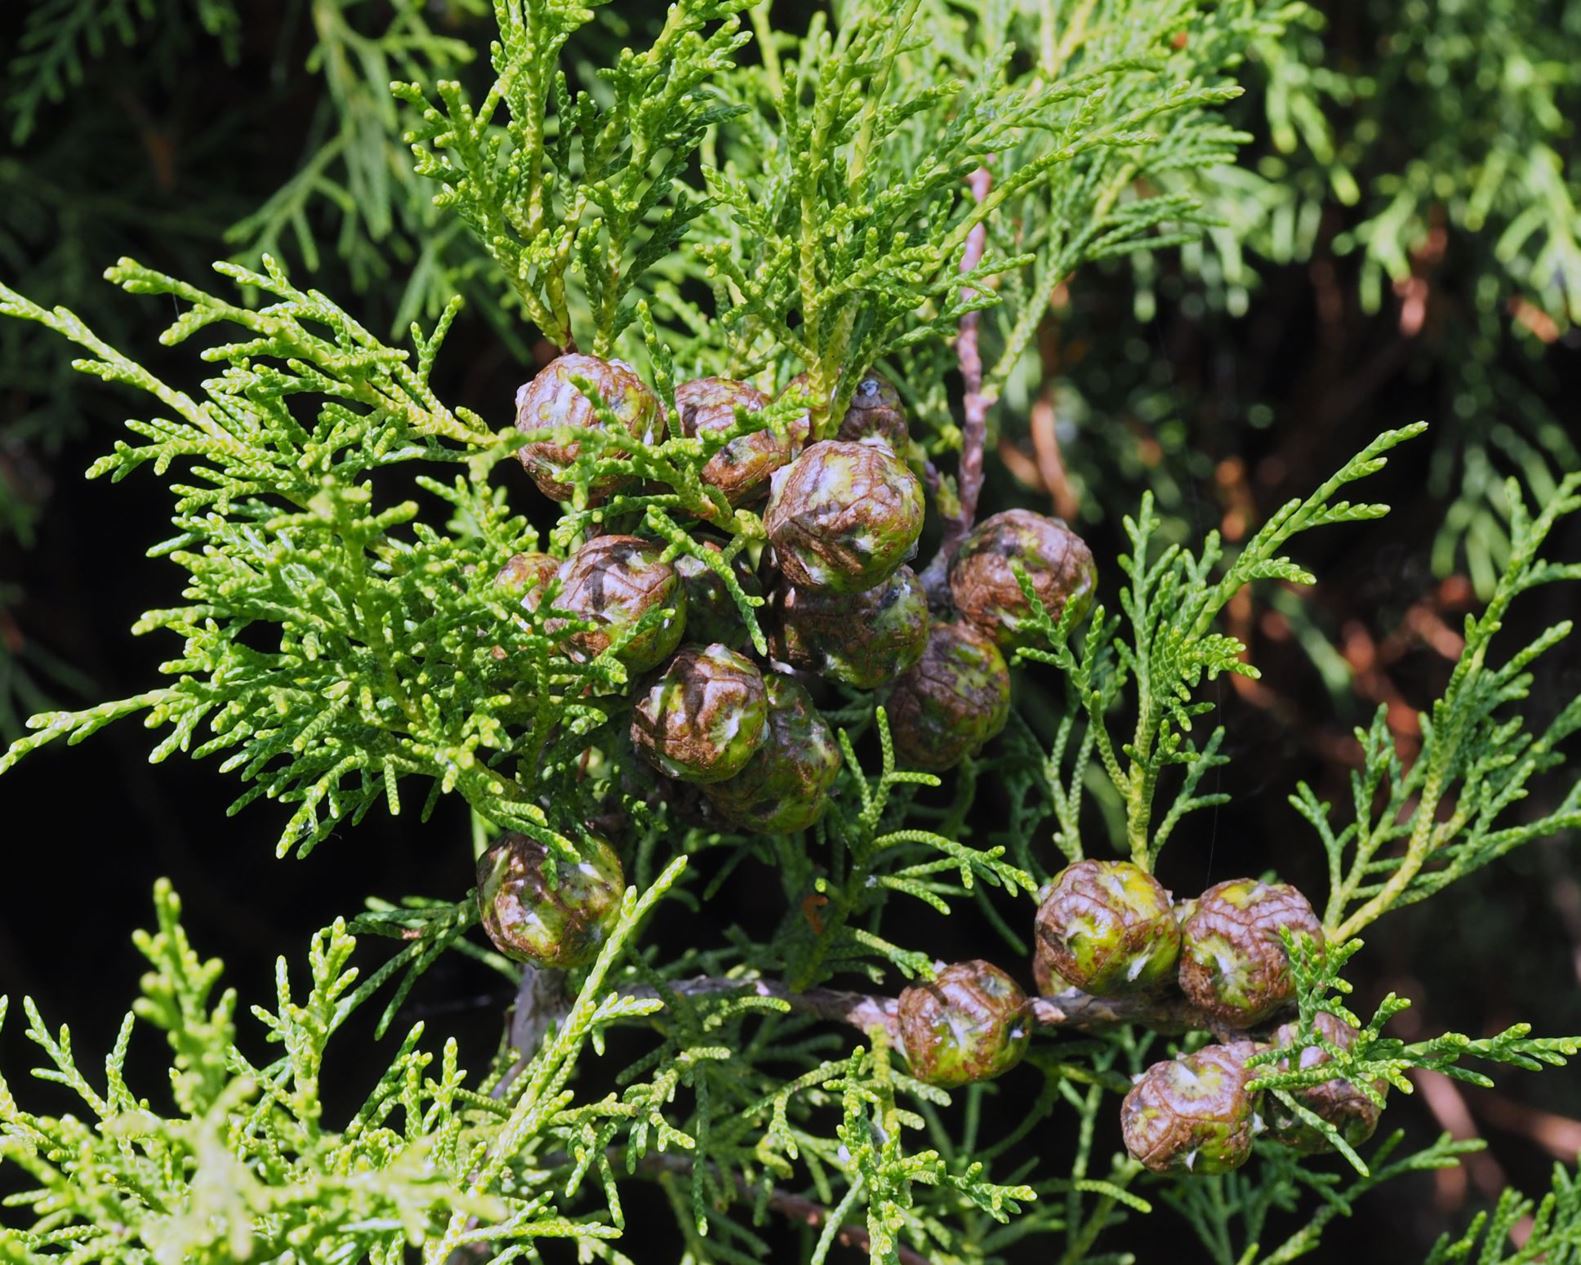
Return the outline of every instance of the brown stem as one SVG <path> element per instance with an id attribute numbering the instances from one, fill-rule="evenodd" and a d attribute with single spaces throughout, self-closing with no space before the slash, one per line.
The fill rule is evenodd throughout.
<path id="1" fill-rule="evenodd" d="M 1134 1023 L 1165 1034 L 1205 1029 L 1224 1040 L 1245 1034 L 1243 1030 L 1228 1027 L 1180 996 L 1146 997 L 1098 997 L 1072 988 L 1056 995 L 1033 997 L 1030 1002 L 1033 1019 L 1039 1028 L 1094 1032 Z M 691 998 L 740 993 L 777 998 L 790 1004 L 794 1011 L 829 1021 L 844 1023 L 868 1034 L 876 1029 L 884 1031 L 892 1042 L 898 1043 L 897 999 L 823 988 L 794 991 L 779 981 L 697 977 L 665 985 L 669 992 Z M 630 997 L 661 997 L 661 989 L 643 988 L 628 991 Z"/>
<path id="2" fill-rule="evenodd" d="M 561 1022 L 569 1012 L 572 1003 L 566 992 L 566 971 L 524 965 L 509 1024 L 509 1042 L 516 1055 L 515 1061 L 493 1090 L 493 1098 L 503 1098 L 513 1082 L 534 1058 L 548 1030 Z"/>
<path id="3" fill-rule="evenodd" d="M 973 525 L 982 486 L 987 412 L 993 401 L 983 390 L 983 368 L 979 340 L 980 313 L 974 310 L 961 316 L 956 344 L 957 357 L 964 383 L 962 447 L 957 476 L 958 511 L 946 517 L 939 549 L 921 577 L 930 597 L 937 599 L 943 596 L 949 562 Z M 986 248 L 987 221 L 977 223 L 967 235 L 960 270 L 967 275 L 979 266 Z M 975 169 L 967 178 L 974 200 L 980 204 L 987 198 L 993 180 L 986 164 Z M 968 301 L 975 297 L 975 289 L 963 285 L 962 298 Z"/>
<path id="4" fill-rule="evenodd" d="M 824 1206 L 802 1196 L 775 1187 L 768 1196 L 767 1207 L 788 1219 L 816 1228 L 827 1224 L 830 1214 Z M 685 1157 L 663 1153 L 649 1153 L 638 1163 L 638 1172 L 690 1174 L 693 1169 L 693 1161 Z M 835 1232 L 835 1240 L 842 1245 L 869 1254 L 871 1245 L 869 1234 L 864 1228 L 851 1225 L 840 1225 Z M 739 1174 L 731 1176 L 731 1184 L 743 1201 L 756 1201 L 758 1191 Z M 930 1265 L 929 1259 L 906 1247 L 896 1244 L 897 1259 L 904 1265 Z"/>
<path id="5" fill-rule="evenodd" d="M 983 367 L 979 344 L 980 313 L 974 310 L 961 316 L 957 348 L 957 356 L 965 386 L 963 405 L 964 414 L 963 445 L 958 478 L 962 520 L 967 530 L 974 519 L 983 480 L 983 457 L 987 412 L 992 400 L 982 391 Z M 962 274 L 972 273 L 980 264 L 986 247 L 987 227 L 985 222 L 975 226 L 968 237 L 961 265 Z M 967 178 L 974 198 L 980 205 L 988 195 L 992 175 L 986 166 L 980 166 Z M 963 287 L 963 301 L 975 298 L 977 293 L 970 287 Z"/>
<path id="6" fill-rule="evenodd" d="M 1245 1035 L 1245 1031 L 1233 1028 L 1195 1006 L 1183 996 L 1141 997 L 1098 997 L 1073 988 L 1055 995 L 1034 997 L 1031 1002 L 1034 1021 L 1041 1028 L 1095 1032 L 1129 1024 L 1141 1026 L 1163 1033 L 1177 1033 L 1204 1029 L 1225 1040 Z"/>
<path id="7" fill-rule="evenodd" d="M 794 1011 L 829 1021 L 844 1023 L 864 1032 L 883 1030 L 893 1041 L 895 1034 L 895 1003 L 893 999 L 837 990 L 816 988 L 797 992 L 777 980 L 696 977 L 669 983 L 664 989 L 642 988 L 628 990 L 627 995 L 634 997 L 662 997 L 665 991 L 686 997 L 749 993 L 757 996 L 777 998 L 788 1003 Z"/>

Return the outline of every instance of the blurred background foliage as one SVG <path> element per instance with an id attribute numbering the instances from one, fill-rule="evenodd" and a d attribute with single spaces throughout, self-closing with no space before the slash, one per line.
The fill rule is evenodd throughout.
<path id="1" fill-rule="evenodd" d="M 1416 705 L 1433 694 L 1459 649 L 1459 619 L 1487 590 L 1508 544 L 1503 478 L 1518 473 L 1540 502 L 1581 445 L 1581 176 L 1573 134 L 1581 113 L 1581 0 L 1327 0 L 1288 8 L 1284 32 L 1257 41 L 1228 120 L 1250 136 L 1238 162 L 1127 195 L 1197 194 L 1218 222 L 1180 249 L 1093 264 L 1057 287 L 991 418 L 988 504 L 1018 501 L 1077 520 L 1101 558 L 1117 553 L 1118 521 L 1151 488 L 1175 538 L 1219 527 L 1231 543 L 1386 426 L 1427 418 L 1432 437 L 1390 468 L 1395 515 L 1359 549 L 1350 537 L 1317 546 L 1318 589 L 1239 599 L 1230 614 L 1264 676 L 1223 683 L 1235 758 L 1224 778 L 1238 804 L 1223 811 L 1205 867 L 1276 865 L 1296 881 L 1317 859 L 1276 853 L 1291 823 L 1282 796 L 1300 775 L 1332 794 L 1358 755 L 1352 729 L 1382 703 L 1404 751 L 1415 741 Z M 430 319 L 458 292 L 467 302 L 442 369 L 445 396 L 503 424 L 516 384 L 551 355 L 460 221 L 432 208 L 432 186 L 415 175 L 389 81 L 467 78 L 492 29 L 486 0 L 37 0 L 0 7 L 0 276 L 37 301 L 75 306 L 115 345 L 149 349 L 148 315 L 98 279 L 118 256 L 198 279 L 214 257 L 252 262 L 268 250 L 377 330 Z M 167 578 L 106 539 L 156 540 L 164 506 L 152 482 L 83 495 L 79 474 L 125 416 L 120 399 L 79 379 L 41 329 L 0 324 L 0 741 L 42 706 L 129 693 L 147 679 L 160 647 L 129 643 L 124 630 Z M 267 973 L 275 946 L 343 911 L 340 886 L 277 874 L 264 842 L 271 825 L 240 820 L 214 842 L 225 790 L 188 767 L 142 765 L 136 733 L 113 737 L 6 785 L 8 824 L 48 811 L 61 858 L 88 858 L 101 882 L 143 887 L 154 873 L 172 873 L 243 984 Z M 1425 1028 L 1491 1029 L 1516 1014 L 1542 1014 L 1555 1032 L 1581 1023 L 1581 885 L 1559 844 L 1532 849 L 1504 871 L 1392 921 L 1374 947 L 1387 967 L 1377 984 L 1435 999 L 1417 1019 Z M 1557 1077 L 1518 1083 L 1529 1102 L 1426 1082 L 1414 1105 L 1421 1131 L 1484 1132 L 1496 1145 L 1438 1183 L 1408 1217 L 1383 1204 L 1352 1234 L 1373 1260 L 1429 1242 L 1449 1212 L 1581 1150 L 1581 1090 Z M 0 968 L 7 990 L 70 998 L 87 970 L 130 971 L 120 919 L 60 944 L 47 900 L 0 925 Z M 377 873 L 367 851 L 323 850 L 316 874 L 355 865 L 361 891 L 431 890 L 420 823 L 398 819 Z M 583 36 L 582 55 L 600 60 L 663 12 L 644 0 L 613 0 Z M 120 803 L 112 826 L 59 807 L 86 783 Z M 55 1010 L 93 1033 L 115 1023 L 82 997 Z M 458 997 L 487 1030 L 503 999 Z M 767 24 L 801 23 L 811 5 L 777 2 Z M 1574 657 L 1552 689 L 1555 700 L 1577 692 Z M 293 899 L 277 912 L 256 895 L 289 884 Z M 708 291 L 678 267 L 675 294 Z M 935 0 L 942 31 L 953 0 Z"/>

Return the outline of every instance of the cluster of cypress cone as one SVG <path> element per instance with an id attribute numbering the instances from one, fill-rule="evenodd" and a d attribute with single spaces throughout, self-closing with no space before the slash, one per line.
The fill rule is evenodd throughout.
<path id="1" fill-rule="evenodd" d="M 1322 928 L 1305 897 L 1293 886 L 1241 878 L 1216 884 L 1196 898 L 1175 904 L 1155 877 L 1131 862 L 1083 860 L 1058 874 L 1037 912 L 1035 972 L 1041 992 L 1057 993 L 1071 987 L 1102 996 L 1157 995 L 1175 987 L 1210 1024 L 1222 1032 L 1247 1033 L 1272 1021 L 1294 1001 L 1296 989 L 1282 932 L 1323 942 Z M 1325 1137 L 1275 1099 L 1267 1104 L 1247 1087 L 1257 1076 L 1246 1060 L 1268 1045 L 1238 1038 L 1152 1065 L 1137 1080 L 1121 1107 L 1122 1128 L 1127 1149 L 1153 1171 L 1225 1172 L 1244 1164 L 1258 1133 L 1305 1150 L 1322 1147 Z M 1297 1101 L 1336 1128 L 1351 1145 L 1367 1139 L 1377 1126 L 1379 1108 L 1346 1081 L 1336 1079 L 1302 1091 Z M 1348 1048 L 1356 1032 L 1326 1014 L 1319 1021 L 1319 1034 L 1337 1049 Z M 1311 1045 L 1301 1055 L 1304 1068 L 1330 1057 L 1320 1045 Z M 1274 1033 L 1275 1047 L 1294 1043 L 1296 1027 L 1289 1023 Z"/>
<path id="2" fill-rule="evenodd" d="M 768 594 L 770 657 L 755 661 L 726 587 L 714 566 L 641 535 L 597 535 L 563 561 L 540 554 L 515 555 L 497 577 L 535 611 L 547 600 L 576 657 L 614 651 L 637 684 L 629 738 L 668 795 L 694 786 L 714 820 L 742 830 L 777 834 L 807 829 L 821 817 L 840 768 L 840 749 L 808 686 L 823 681 L 883 694 L 897 756 L 906 767 L 944 771 L 995 737 L 1009 718 L 1010 680 L 1005 654 L 1027 643 L 1033 612 L 1022 578 L 1052 618 L 1084 619 L 1093 601 L 1097 572 L 1088 546 L 1061 521 L 1016 509 L 989 517 L 966 537 L 948 566 L 948 601 L 933 604 L 911 567 L 926 514 L 922 485 L 911 469 L 907 419 L 892 384 L 866 375 L 830 439 L 813 440 L 805 412 L 784 429 L 748 425 L 771 401 L 753 385 L 720 378 L 694 379 L 675 390 L 676 420 L 685 436 L 727 435 L 699 472 L 734 507 L 760 507 L 768 545 L 755 572 L 736 555 L 732 572 L 745 590 Z M 1294 995 L 1280 927 L 1322 938 L 1309 905 L 1293 887 L 1236 879 L 1178 906 L 1151 875 L 1129 862 L 1076 862 L 1055 878 L 1037 914 L 1034 977 L 1045 995 L 1073 987 L 1100 996 L 1153 995 L 1175 986 L 1218 1026 L 1243 1032 L 1273 1018 Z M 1245 1060 L 1259 1045 L 1235 1040 L 1149 1067 L 1127 1097 L 1121 1112 L 1127 1148 L 1150 1169 L 1220 1172 L 1244 1163 L 1254 1134 L 1266 1128 L 1293 1146 L 1315 1147 L 1323 1137 L 1300 1120 L 1260 1115 Z M 480 859 L 478 892 L 484 927 L 499 950 L 515 959 L 558 968 L 585 964 L 603 942 L 618 910 L 623 878 L 615 850 L 596 836 L 581 864 L 548 872 L 546 850 L 522 835 L 506 835 Z M 1010 975 L 984 961 L 943 966 L 932 980 L 907 987 L 897 1002 L 897 1032 L 913 1074 L 947 1087 L 1001 1075 L 1020 1060 L 1031 1036 L 1030 1000 Z M 628 365 L 573 353 L 554 360 L 517 394 L 517 427 L 524 432 L 559 430 L 561 437 L 524 443 L 519 460 L 544 495 L 566 502 L 579 445 L 564 434 L 616 424 L 634 441 L 649 442 L 667 428 L 662 402 Z M 1342 1080 L 1304 1091 L 1304 1104 L 1357 1141 L 1376 1127 L 1377 1109 Z M 586 489 L 595 504 L 621 490 L 627 480 L 607 475 Z M 1321 1032 L 1338 1049 L 1355 1035 L 1333 1024 Z M 709 552 L 726 547 L 699 523 L 696 539 Z M 607 410 L 597 411 L 577 381 L 592 384 Z M 803 378 L 785 388 L 805 396 Z"/>
<path id="3" fill-rule="evenodd" d="M 1177 988 L 1209 1025 L 1229 1034 L 1249 1033 L 1274 1021 L 1294 1001 L 1294 982 L 1281 930 L 1322 941 L 1322 928 L 1305 898 L 1293 886 L 1240 879 L 1217 884 L 1195 899 L 1175 904 L 1156 878 L 1131 862 L 1086 860 L 1068 866 L 1049 886 L 1036 917 L 1033 971 L 1040 994 L 1054 996 L 1073 988 L 1103 998 L 1158 998 Z M 1247 1060 L 1262 1050 L 1294 1047 L 1299 1033 L 1293 1021 L 1275 1030 L 1269 1042 L 1233 1038 L 1151 1066 L 1137 1079 L 1120 1110 L 1125 1145 L 1138 1162 L 1157 1172 L 1220 1173 L 1244 1164 L 1259 1133 L 1304 1152 L 1326 1147 L 1325 1134 L 1281 1102 L 1248 1090 L 1258 1073 Z M 900 996 L 896 1024 L 911 1070 L 922 1080 L 948 1087 L 997 1076 L 1016 1064 L 1025 1050 L 1032 1023 L 1029 999 L 1009 975 L 989 963 L 976 961 L 945 966 L 931 982 L 910 986 Z M 1301 1090 L 1294 1099 L 1355 1146 L 1370 1137 L 1379 1122 L 1379 1106 L 1347 1081 L 1335 1079 Z M 1320 1065 L 1355 1041 L 1356 1031 L 1330 1014 L 1316 1020 L 1319 1042 L 1307 1044 L 1298 1058 L 1303 1069 Z"/>
<path id="4" fill-rule="evenodd" d="M 965 541 L 948 576 L 953 611 L 934 610 L 909 561 L 915 554 L 925 515 L 924 488 L 908 464 L 910 442 L 906 417 L 894 386 L 872 373 L 861 381 L 832 438 L 813 442 L 806 412 L 786 428 L 743 429 L 770 399 L 750 384 L 712 377 L 683 383 L 674 392 L 679 429 L 692 438 L 736 431 L 708 457 L 699 474 L 734 506 L 760 507 L 768 544 L 756 572 L 737 562 L 733 573 L 747 591 L 768 594 L 770 658 L 755 662 L 731 600 L 714 567 L 639 535 L 594 536 L 567 560 L 527 553 L 511 559 L 499 577 L 535 609 L 542 600 L 577 621 L 569 652 L 591 657 L 611 648 L 639 683 L 632 712 L 630 741 L 663 780 L 696 785 L 712 820 L 738 829 L 771 833 L 804 830 L 820 819 L 840 766 L 839 748 L 810 691 L 820 680 L 884 695 L 898 757 L 907 767 L 946 770 L 993 738 L 1008 720 L 1011 684 L 1004 651 L 1020 643 L 1030 611 L 1011 567 L 1019 564 L 1054 617 L 1071 601 L 1082 614 L 1091 603 L 1096 574 L 1086 545 L 1062 523 L 1019 510 L 989 518 Z M 555 439 L 533 439 L 519 450 L 522 464 L 544 495 L 564 502 L 573 494 L 567 469 L 581 449 L 564 434 L 617 423 L 631 439 L 647 442 L 665 430 L 664 406 L 628 365 L 571 353 L 554 360 L 517 394 L 517 427 L 524 432 L 562 431 Z M 623 489 L 623 479 L 609 475 L 587 488 L 595 503 Z M 695 534 L 706 550 L 724 549 L 701 522 Z M 591 384 L 608 412 L 597 411 L 577 382 Z M 784 388 L 805 398 L 804 378 Z"/>

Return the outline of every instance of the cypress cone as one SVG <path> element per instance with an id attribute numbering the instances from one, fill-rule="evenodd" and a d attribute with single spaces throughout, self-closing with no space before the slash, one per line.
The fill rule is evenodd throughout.
<path id="1" fill-rule="evenodd" d="M 849 593 L 871 588 L 885 580 L 915 553 L 925 514 L 923 490 L 915 475 L 882 443 L 826 441 L 810 445 L 794 462 L 774 475 L 764 525 L 785 578 L 795 587 Z"/>
<path id="2" fill-rule="evenodd" d="M 921 659 L 897 680 L 886 705 L 896 752 L 906 766 L 935 772 L 947 769 L 1000 733 L 1009 717 L 1011 679 L 1003 657 L 990 637 L 966 623 L 935 622 Z"/>
<path id="3" fill-rule="evenodd" d="M 1180 935 L 1168 894 L 1154 877 L 1131 862 L 1086 860 L 1069 865 L 1055 879 L 1036 916 L 1036 957 L 1047 960 L 1047 973 L 1095 995 L 1107 996 L 1152 992 L 1174 978 L 1180 951 Z"/>
<path id="4" fill-rule="evenodd" d="M 603 426 L 591 400 L 572 382 L 578 376 L 593 386 L 627 435 L 644 443 L 652 441 L 658 428 L 661 411 L 658 399 L 627 363 L 574 353 L 559 356 L 517 392 L 515 427 L 525 433 L 553 427 L 595 430 Z M 571 501 L 574 489 L 568 481 L 568 468 L 579 456 L 581 444 L 574 440 L 543 439 L 527 443 L 518 452 L 519 461 L 541 491 L 552 500 Z M 588 488 L 589 500 L 595 504 L 630 483 L 622 475 L 609 475 L 594 480 Z"/>
<path id="5" fill-rule="evenodd" d="M 485 851 L 477 865 L 477 899 L 482 926 L 496 949 L 509 958 L 543 967 L 566 969 L 586 964 L 597 955 L 619 915 L 625 877 L 618 856 L 604 839 L 591 835 L 583 845 L 581 857 L 576 863 L 557 858 L 551 882 L 545 846 L 521 834 L 506 834 Z"/>
<path id="6" fill-rule="evenodd" d="M 949 574 L 951 600 L 961 614 L 1007 649 L 1028 644 L 1023 629 L 1034 612 L 1016 577 L 1013 567 L 1018 564 L 1051 618 L 1057 621 L 1068 604 L 1076 607 L 1075 620 L 1083 620 L 1093 604 L 1096 586 L 1096 567 L 1088 546 L 1063 521 L 1016 508 L 988 518 L 966 537 L 951 563 Z"/>
<path id="7" fill-rule="evenodd" d="M 948 1088 L 999 1076 L 1019 1062 L 1029 1045 L 1031 1024 L 1026 994 L 1007 973 L 986 961 L 976 960 L 945 966 L 931 982 L 913 984 L 901 992 L 897 1008 L 898 1028 L 909 1066 L 918 1080 Z"/>
<path id="8" fill-rule="evenodd" d="M 628 669 L 640 673 L 658 665 L 674 651 L 683 637 L 686 615 L 686 592 L 674 567 L 662 560 L 663 546 L 635 536 L 609 535 L 592 538 L 560 568 L 562 587 L 557 607 L 595 625 L 592 629 L 579 631 L 568 639 L 573 652 L 591 659 L 610 647 L 617 635 L 636 628 L 645 616 L 664 609 L 673 611 L 627 641 L 617 655 Z"/>
<path id="9" fill-rule="evenodd" d="M 1194 908 L 1183 923 L 1179 983 L 1192 1002 L 1219 1020 L 1237 1027 L 1249 1027 L 1268 1018 L 1294 998 L 1294 983 L 1280 930 L 1309 935 L 1321 945 L 1324 933 L 1305 896 L 1288 884 L 1267 884 L 1251 879 L 1238 879 L 1216 884 L 1198 897 Z"/>
<path id="10" fill-rule="evenodd" d="M 700 783 L 721 781 L 736 775 L 763 743 L 768 707 L 764 679 L 749 659 L 721 644 L 682 647 L 635 705 L 630 733 L 635 747 L 664 774 L 680 780 Z"/>
<path id="11" fill-rule="evenodd" d="M 1255 1043 L 1245 1041 L 1224 1045 L 1210 1045 L 1194 1053 L 1153 1064 L 1138 1078 L 1121 1106 L 1122 1135 L 1129 1154 L 1154 1173 L 1219 1174 L 1239 1168 L 1250 1157 L 1254 1135 L 1259 1127 L 1258 1110 L 1260 1096 L 1248 1092 L 1247 1085 L 1256 1075 L 1245 1063 L 1259 1048 Z"/>
<path id="12" fill-rule="evenodd" d="M 1334 1127 L 1350 1146 L 1359 1146 L 1373 1136 L 1383 1109 L 1348 1080 L 1334 1079 L 1292 1093 L 1297 1102 Z M 1271 1138 L 1304 1154 L 1330 1150 L 1330 1142 L 1321 1132 L 1291 1110 L 1276 1097 L 1270 1096 L 1266 1107 Z M 1332 1014 L 1320 1011 L 1313 1022 L 1318 1035 L 1340 1050 L 1347 1050 L 1358 1037 L 1357 1029 Z M 1299 1051 L 1298 1067 L 1303 1071 L 1330 1062 L 1333 1057 L 1321 1045 L 1312 1044 Z M 1299 1024 L 1290 1021 L 1277 1030 L 1272 1040 L 1275 1047 L 1291 1047 L 1299 1038 Z M 1375 1080 L 1374 1087 L 1381 1096 L 1387 1089 L 1387 1081 Z M 1290 1071 L 1288 1058 L 1278 1064 L 1279 1071 Z"/>
<path id="13" fill-rule="evenodd" d="M 837 439 L 854 442 L 870 438 L 881 440 L 898 454 L 904 454 L 909 443 L 908 423 L 898 392 L 891 382 L 879 374 L 869 372 L 858 384 L 837 431 Z"/>
<path id="14" fill-rule="evenodd" d="M 776 595 L 776 652 L 784 661 L 858 689 L 873 690 L 904 672 L 919 660 L 927 645 L 930 620 L 925 592 L 915 572 L 903 565 L 885 582 L 858 594 L 838 594 L 823 590 L 805 590 L 782 584 Z"/>
<path id="15" fill-rule="evenodd" d="M 763 741 L 755 754 L 733 778 L 705 785 L 705 793 L 723 820 L 741 829 L 765 833 L 791 833 L 809 828 L 821 817 L 843 761 L 835 737 L 802 686 L 785 677 L 771 674 L 764 679 L 769 709 Z"/>
<path id="16" fill-rule="evenodd" d="M 770 476 L 791 461 L 807 440 L 808 423 L 805 415 L 795 419 L 785 439 L 768 427 L 732 438 L 710 456 L 699 474 L 703 481 L 720 489 L 732 506 L 750 503 L 767 492 Z M 711 377 L 686 382 L 677 388 L 675 399 L 684 435 L 693 437 L 726 431 L 737 425 L 738 411 L 757 412 L 764 408 L 769 398 L 751 385 L 727 378 Z"/>

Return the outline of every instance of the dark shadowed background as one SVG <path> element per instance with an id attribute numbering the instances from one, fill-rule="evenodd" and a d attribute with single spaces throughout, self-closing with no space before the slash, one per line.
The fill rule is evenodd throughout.
<path id="1" fill-rule="evenodd" d="M 1156 311 L 1139 320 L 1126 283 L 1077 285 L 1051 371 L 1083 404 L 1058 434 L 1067 463 L 1083 475 L 1082 530 L 1100 561 L 1120 552 L 1119 519 L 1151 483 L 1174 489 L 1168 510 L 1200 533 L 1218 526 L 1233 541 L 1288 496 L 1308 490 L 1381 428 L 1454 414 L 1464 396 L 1462 350 L 1482 295 L 1469 282 L 1477 251 L 1451 236 L 1418 289 L 1389 294 L 1373 312 L 1360 302 L 1355 259 L 1328 248 L 1347 220 L 1331 205 L 1310 260 L 1266 266 L 1244 317 L 1203 301 L 1194 278 L 1162 258 Z M 224 960 L 244 999 L 270 995 L 276 955 L 297 961 L 311 932 L 372 896 L 453 895 L 471 884 L 465 812 L 455 799 L 430 819 L 372 817 L 352 846 L 333 838 L 303 862 L 272 855 L 285 810 L 262 802 L 227 817 L 236 784 L 203 762 L 147 763 L 148 734 L 121 724 L 72 749 L 50 748 L 0 780 L 0 834 L 7 866 L 0 902 L 0 991 L 34 996 L 85 1052 L 109 1046 L 140 971 L 128 935 L 149 920 L 151 883 L 167 874 L 182 894 L 194 943 Z M 153 341 L 169 315 L 96 280 L 120 254 L 187 276 L 242 247 L 224 233 L 282 188 L 325 140 L 325 75 L 306 66 L 320 5 L 245 3 L 231 62 L 196 24 L 159 42 L 109 46 L 23 141 L 0 143 L 0 273 L 41 302 L 68 302 L 120 345 L 185 385 L 198 369 Z M 1234 803 L 1200 819 L 1165 859 L 1164 884 L 1186 891 L 1264 867 L 1321 893 L 1321 851 L 1284 799 L 1301 777 L 1338 799 L 1355 749 L 1350 732 L 1382 702 L 1407 753 L 1420 706 L 1442 686 L 1473 591 L 1461 553 L 1433 562 L 1445 513 L 1462 498 L 1466 453 L 1426 441 L 1403 449 L 1367 494 L 1397 506 L 1385 522 L 1319 532 L 1297 554 L 1321 579 L 1311 598 L 1261 595 L 1230 610 L 1264 677 L 1219 685 L 1232 759 L 1220 779 Z M 153 477 L 87 484 L 80 473 L 114 441 L 126 400 L 66 371 L 68 349 L 33 333 L 0 331 L 0 480 L 27 509 L 24 530 L 0 531 L 0 636 L 13 658 L 10 701 L 21 709 L 120 697 L 147 687 L 176 646 L 129 635 L 139 613 L 177 599 L 177 570 L 144 554 L 168 529 L 168 493 Z M 1528 1016 L 1546 1033 L 1581 1032 L 1581 889 L 1574 839 L 1535 846 L 1431 902 L 1378 923 L 1352 970 L 1362 1009 L 1391 989 L 1422 999 L 1395 1031 L 1488 1033 Z M 1581 1150 L 1581 1075 L 1506 1076 L 1496 1092 L 1429 1084 L 1386 1116 L 1422 1139 L 1442 1128 L 1482 1134 L 1490 1148 L 1459 1172 L 1413 1178 L 1328 1233 L 1321 1257 L 1383 1262 L 1417 1259 L 1438 1231 L 1461 1224 L 1507 1181 L 1537 1188 L 1553 1160 Z M 303 222 L 321 238 L 312 280 L 376 330 L 394 322 L 422 223 L 389 225 L 369 259 L 336 252 L 340 215 L 310 201 Z M 503 424 L 533 344 L 465 313 L 433 378 L 441 397 Z M 435 967 L 409 1002 L 482 1060 L 494 1047 L 508 993 L 494 977 L 462 960 Z M 1478 341 L 1476 355 L 1546 401 L 1575 439 L 1581 345 L 1574 331 Z M 998 417 L 1009 463 L 991 460 L 986 504 L 1050 508 L 1063 489 L 1041 485 L 1027 417 Z M 742 871 L 703 917 L 661 916 L 652 936 L 716 937 L 733 921 L 779 916 L 777 888 Z M 981 929 L 958 917 L 910 931 L 945 960 L 982 952 Z M 1581 659 L 1550 655 L 1532 701 L 1539 717 L 1581 689 Z M 1516 618 L 1533 629 L 1576 614 L 1573 594 L 1556 586 L 1524 599 Z M 1349 58 L 1375 55 L 1367 24 L 1342 20 L 1327 36 Z M 21 29 L 25 5 L 0 7 L 0 63 Z M 19 1069 L 27 1052 L 16 1023 L 0 1039 L 0 1062 Z M 1115 1241 L 1152 1259 L 1144 1217 Z M 1000 1083 L 1006 1119 L 1025 1088 L 1013 1074 Z M 479 44 L 487 24 L 458 18 L 455 36 Z M 1581 559 L 1575 523 L 1552 554 Z M 651 6 L 619 2 L 612 11 L 640 24 Z M 300 247 L 288 233 L 277 245 L 304 276 Z M 1237 116 L 1256 132 L 1255 92 Z M 358 25 L 377 28 L 376 4 L 356 13 Z M 1109 603 L 1119 576 L 1111 561 L 1102 580 Z"/>

